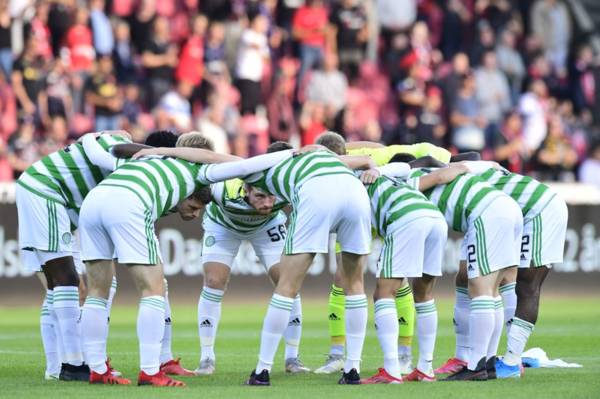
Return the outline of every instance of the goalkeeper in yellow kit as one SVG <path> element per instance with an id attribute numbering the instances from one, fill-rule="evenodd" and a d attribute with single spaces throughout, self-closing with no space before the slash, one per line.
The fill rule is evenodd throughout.
<path id="1" fill-rule="evenodd" d="M 326 132 L 319 137 L 316 142 L 330 149 L 335 148 L 335 153 L 354 155 L 369 155 L 378 166 L 386 165 L 397 154 L 409 154 L 417 158 L 428 156 L 444 163 L 450 162 L 451 154 L 446 149 L 427 143 L 420 143 L 412 145 L 398 145 L 384 146 L 378 143 L 368 142 L 359 142 L 345 143 L 343 137 L 336 133 Z M 339 372 L 344 364 L 345 334 L 344 307 L 345 309 L 344 290 L 340 286 L 341 278 L 340 274 L 341 270 L 338 266 L 330 292 L 328 308 L 329 332 L 331 339 L 330 351 L 324 365 L 314 371 L 315 373 L 324 374 Z M 409 374 L 412 370 L 412 362 L 411 347 L 415 321 L 415 313 L 414 300 L 410 286 L 407 281 L 396 293 L 396 305 L 399 324 L 399 337 L 398 354 L 401 374 Z M 339 266 L 340 259 L 336 257 Z"/>

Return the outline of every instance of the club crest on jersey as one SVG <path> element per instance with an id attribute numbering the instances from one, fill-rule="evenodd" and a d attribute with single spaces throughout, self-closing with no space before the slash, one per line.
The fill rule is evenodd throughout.
<path id="1" fill-rule="evenodd" d="M 70 244 L 72 239 L 72 234 L 69 232 L 67 232 L 62 235 L 62 240 L 64 244 Z"/>
<path id="2" fill-rule="evenodd" d="M 214 245 L 216 241 L 214 236 L 207 236 L 205 240 L 205 246 L 210 247 Z"/>

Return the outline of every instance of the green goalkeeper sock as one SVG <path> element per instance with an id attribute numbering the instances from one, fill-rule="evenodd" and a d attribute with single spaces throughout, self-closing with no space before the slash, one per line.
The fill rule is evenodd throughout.
<path id="1" fill-rule="evenodd" d="M 412 343 L 412 338 L 414 333 L 415 319 L 415 313 L 414 300 L 410 284 L 402 287 L 397 291 L 395 299 L 398 317 L 399 327 L 399 346 L 410 347 Z"/>
<path id="2" fill-rule="evenodd" d="M 331 339 L 331 354 L 339 354 L 343 355 L 345 340 L 345 301 L 344 290 L 338 287 L 334 284 L 332 284 L 329 299 L 328 308 L 329 332 Z"/>

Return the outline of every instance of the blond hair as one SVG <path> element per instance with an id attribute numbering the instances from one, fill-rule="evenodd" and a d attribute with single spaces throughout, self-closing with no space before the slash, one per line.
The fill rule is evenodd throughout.
<path id="1" fill-rule="evenodd" d="M 201 133 L 196 131 L 185 133 L 178 137 L 176 144 L 176 147 L 188 147 L 206 149 L 214 151 L 214 145 L 212 141 Z"/>

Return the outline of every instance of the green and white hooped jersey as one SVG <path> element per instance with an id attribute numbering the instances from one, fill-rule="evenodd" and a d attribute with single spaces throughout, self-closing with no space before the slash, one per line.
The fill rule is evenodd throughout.
<path id="1" fill-rule="evenodd" d="M 506 170 L 499 170 L 491 168 L 478 176 L 487 182 L 497 189 L 502 191 L 507 194 L 517 202 L 522 210 L 523 217 L 525 222 L 531 220 L 541 213 L 541 212 L 556 194 L 548 186 L 530 177 L 512 173 Z"/>
<path id="2" fill-rule="evenodd" d="M 130 161 L 121 166 L 101 182 L 99 186 L 119 187 L 133 192 L 151 213 L 154 221 L 160 217 L 169 214 L 174 207 L 201 187 L 210 185 L 211 181 L 206 177 L 207 165 L 194 163 L 175 158 L 165 157 L 149 157 L 136 161 Z"/>
<path id="3" fill-rule="evenodd" d="M 283 214 L 281 210 L 287 205 L 287 202 L 277 197 L 272 212 L 267 215 L 260 215 L 245 199 L 245 193 L 243 187 L 243 181 L 239 179 L 234 179 L 223 182 L 221 182 L 211 185 L 213 200 L 206 208 L 204 217 L 226 228 L 236 232 L 245 234 L 253 232 L 265 225 L 279 215 Z"/>
<path id="4" fill-rule="evenodd" d="M 443 216 L 435 205 L 432 204 L 422 193 L 403 182 L 388 177 L 382 176 L 377 179 L 374 183 L 367 186 L 367 190 L 371 204 L 371 216 L 372 226 L 381 237 L 385 237 L 389 226 L 400 220 L 405 224 L 422 217 L 434 217 L 443 218 Z"/>
<path id="5" fill-rule="evenodd" d="M 250 184 L 287 201 L 292 204 L 299 188 L 307 181 L 315 177 L 329 175 L 346 174 L 354 176 L 354 173 L 331 152 L 327 151 L 314 151 L 295 156 L 287 159 L 281 162 L 275 166 L 263 172 L 247 176 L 244 180 Z"/>
<path id="6" fill-rule="evenodd" d="M 425 196 L 435 205 L 444 216 L 449 227 L 458 232 L 466 232 L 469 220 L 473 220 L 478 217 L 490 202 L 497 198 L 505 194 L 494 187 L 478 176 L 471 174 L 460 175 L 450 183 L 436 186 L 424 192 Z M 414 188 L 418 189 L 420 177 L 433 171 L 433 169 L 421 168 L 410 172 L 406 182 Z"/>
<path id="7" fill-rule="evenodd" d="M 47 199 L 61 204 L 74 211 L 78 214 L 83 200 L 90 190 L 100 183 L 100 182 L 113 171 L 100 168 L 92 164 L 85 152 L 82 144 L 78 142 L 70 145 L 60 150 L 50 154 L 37 161 L 24 171 L 17 181 L 18 184 L 33 193 Z M 105 151 L 109 151 L 115 144 L 129 143 L 130 141 L 120 136 L 100 135 L 96 141 L 103 147 Z"/>

